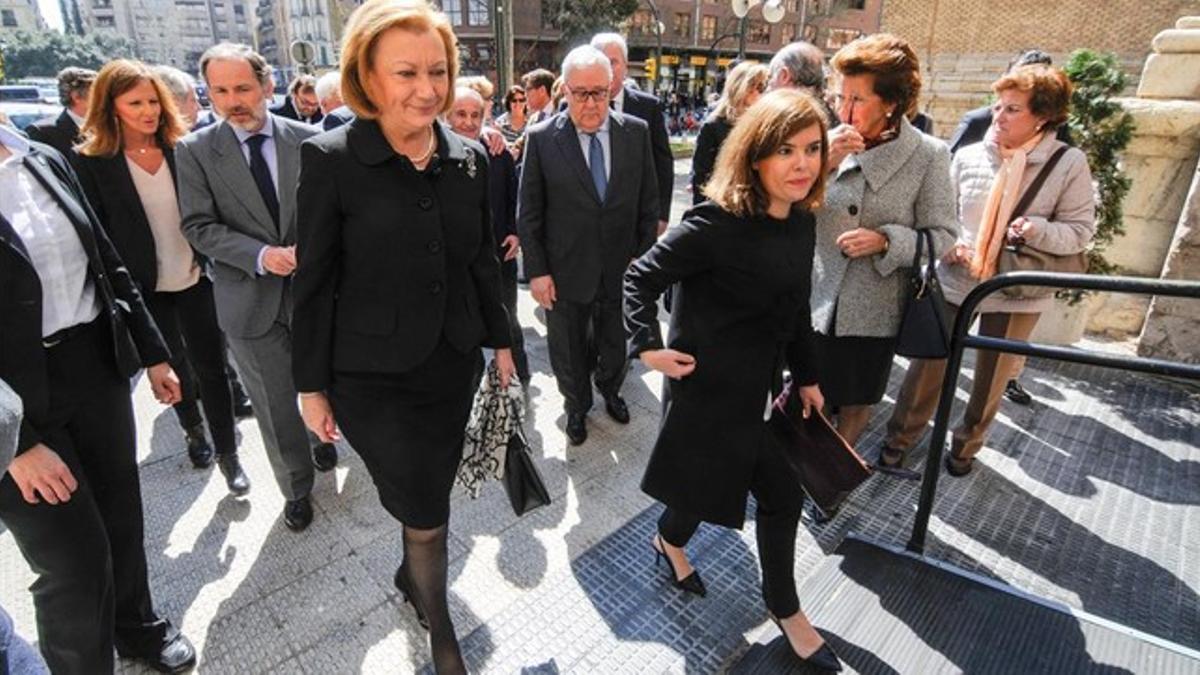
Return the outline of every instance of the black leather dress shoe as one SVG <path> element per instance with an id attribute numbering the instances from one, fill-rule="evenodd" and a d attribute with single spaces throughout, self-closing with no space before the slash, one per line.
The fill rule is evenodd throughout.
<path id="1" fill-rule="evenodd" d="M 628 407 L 626 403 L 620 395 L 616 394 L 604 398 L 606 411 L 611 418 L 621 424 L 628 424 L 630 420 L 630 415 Z"/>
<path id="2" fill-rule="evenodd" d="M 293 531 L 301 531 L 307 528 L 311 524 L 313 517 L 313 512 L 310 498 L 306 496 L 299 499 L 286 501 L 284 512 L 284 518 L 286 526 Z"/>
<path id="3" fill-rule="evenodd" d="M 568 413 L 565 430 L 567 436 L 571 444 L 578 446 L 585 442 L 587 438 L 587 431 L 585 422 L 586 416 L 582 413 Z"/>
<path id="4" fill-rule="evenodd" d="M 336 447 L 330 443 L 321 443 L 313 448 L 312 452 L 313 456 L 313 463 L 316 469 L 323 472 L 329 471 L 335 468 L 338 462 L 338 457 Z"/>
<path id="5" fill-rule="evenodd" d="M 213 463 L 214 451 L 207 439 L 203 423 L 199 423 L 184 429 L 187 446 L 187 454 L 194 467 L 199 469 L 208 468 Z"/>
<path id="6" fill-rule="evenodd" d="M 163 643 L 159 651 L 154 654 L 137 654 L 124 652 L 118 647 L 118 654 L 125 658 L 133 658 L 143 663 L 156 671 L 166 673 L 181 673 L 192 669 L 196 664 L 196 652 L 189 640 L 180 633 L 177 632 Z"/>
<path id="7" fill-rule="evenodd" d="M 1005 397 L 1011 401 L 1020 405 L 1030 405 L 1032 402 L 1032 395 L 1027 392 L 1015 378 L 1007 382 L 1004 392 Z"/>
<path id="8" fill-rule="evenodd" d="M 236 496 L 242 496 L 250 491 L 250 482 L 241 466 L 236 452 L 223 455 L 218 455 L 216 459 L 218 467 L 226 482 L 228 490 Z"/>

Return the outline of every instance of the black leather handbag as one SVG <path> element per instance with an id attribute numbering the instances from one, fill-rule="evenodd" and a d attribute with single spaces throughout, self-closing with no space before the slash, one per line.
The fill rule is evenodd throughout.
<path id="1" fill-rule="evenodd" d="M 511 435 L 506 448 L 505 467 L 503 482 L 511 505 L 516 515 L 520 516 L 531 509 L 550 504 L 551 500 L 542 478 L 535 465 L 523 433 L 519 429 Z"/>
<path id="2" fill-rule="evenodd" d="M 936 271 L 936 257 L 931 233 L 927 230 L 917 230 L 918 238 L 906 294 L 906 304 L 896 342 L 896 353 L 904 357 L 934 359 L 948 357 L 950 349 L 950 334 L 944 297 Z M 921 265 L 922 242 L 928 253 L 927 265 Z"/>

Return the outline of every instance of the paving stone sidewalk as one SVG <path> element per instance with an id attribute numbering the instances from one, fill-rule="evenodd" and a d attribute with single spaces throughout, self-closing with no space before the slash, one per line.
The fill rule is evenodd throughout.
<path id="1" fill-rule="evenodd" d="M 549 374 L 544 324 L 523 292 L 520 313 L 534 369 L 528 435 L 554 502 L 521 518 L 514 517 L 499 486 L 491 483 L 477 501 L 455 491 L 450 528 L 451 611 L 474 673 L 718 673 L 735 662 L 764 627 L 752 522 L 741 533 L 704 525 L 689 550 L 710 591 L 707 599 L 687 598 L 667 583 L 664 568 L 655 566 L 649 543 L 659 508 L 637 488 L 657 430 L 660 377 L 635 365 L 624 389 L 634 417 L 628 427 L 613 423 L 598 407 L 589 418 L 590 439 L 583 447 L 570 448 L 562 431 L 562 401 Z M 1036 400 L 1029 408 L 1005 402 L 975 472 L 963 480 L 944 477 L 928 540 L 930 554 L 1023 589 L 1200 650 L 1200 389 L 1138 375 L 1033 360 L 1022 379 Z M 151 582 L 159 610 L 181 626 L 200 651 L 201 673 L 397 673 L 428 669 L 426 636 L 390 584 L 400 553 L 400 528 L 381 508 L 363 465 L 345 445 L 336 471 L 317 476 L 315 523 L 301 535 L 286 530 L 280 517 L 283 501 L 273 482 L 254 420 L 240 422 L 241 449 L 254 488 L 245 500 L 228 496 L 218 472 L 191 469 L 173 413 L 156 405 L 143 382 L 135 394 Z M 916 503 L 917 483 L 876 476 L 860 489 L 831 524 L 801 527 L 795 575 L 801 585 L 850 531 L 902 545 L 906 541 Z M 33 639 L 33 613 L 26 588 L 33 580 L 9 533 L 0 531 L 0 603 L 13 614 L 19 633 Z M 892 399 L 879 406 L 863 448 L 875 448 Z M 973 376 L 969 361 L 959 384 L 960 407 Z M 894 366 L 892 397 L 907 363 Z M 123 662 L 121 672 L 141 672 Z"/>

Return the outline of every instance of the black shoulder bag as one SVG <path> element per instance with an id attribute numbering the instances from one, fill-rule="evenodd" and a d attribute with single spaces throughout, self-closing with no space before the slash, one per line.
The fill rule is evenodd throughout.
<path id="1" fill-rule="evenodd" d="M 945 358 L 949 355 L 950 339 L 944 296 L 936 272 L 936 257 L 931 233 L 926 229 L 918 229 L 917 234 L 917 243 L 906 292 L 906 303 L 896 343 L 896 353 L 904 357 L 934 359 Z M 929 253 L 926 266 L 921 265 L 922 242 Z"/>

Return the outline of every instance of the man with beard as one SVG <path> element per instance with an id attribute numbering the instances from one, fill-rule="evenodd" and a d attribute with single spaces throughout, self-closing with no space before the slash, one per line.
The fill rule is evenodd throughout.
<path id="1" fill-rule="evenodd" d="M 296 190 L 299 175 L 301 142 L 319 132 L 319 128 L 270 114 L 267 107 L 273 86 L 271 69 L 263 57 L 244 45 L 224 43 L 210 48 L 201 58 L 199 68 L 221 122 L 195 132 L 179 142 L 176 153 L 183 232 L 193 246 L 210 260 L 218 316 L 250 395 L 277 484 L 287 500 L 284 511 L 285 524 L 292 530 L 304 530 L 312 520 L 310 496 L 314 478 L 313 465 L 326 472 L 338 463 L 335 447 L 310 440 L 300 416 L 291 371 L 291 276 L 295 268 Z"/>

